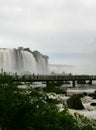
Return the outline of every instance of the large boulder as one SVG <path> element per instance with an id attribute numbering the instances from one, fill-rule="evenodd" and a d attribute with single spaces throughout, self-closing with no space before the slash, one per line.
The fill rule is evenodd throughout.
<path id="1" fill-rule="evenodd" d="M 73 109 L 80 110 L 84 109 L 84 107 L 81 100 L 80 96 L 76 94 L 74 94 L 67 100 L 67 104 L 70 109 Z"/>

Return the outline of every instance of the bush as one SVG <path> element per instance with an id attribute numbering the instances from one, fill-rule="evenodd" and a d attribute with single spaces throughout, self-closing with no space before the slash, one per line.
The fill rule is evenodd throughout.
<path id="1" fill-rule="evenodd" d="M 64 81 L 63 84 L 70 84 L 70 82 L 68 81 Z"/>
<path id="2" fill-rule="evenodd" d="M 91 98 L 96 99 L 96 93 L 95 92 L 93 93 L 88 94 L 88 96 L 93 97 Z"/>
<path id="3" fill-rule="evenodd" d="M 86 84 L 86 81 L 84 80 L 79 80 L 78 79 L 77 84 Z"/>
<path id="4" fill-rule="evenodd" d="M 49 97 L 42 93 L 39 93 L 39 91 L 38 91 L 31 89 L 26 93 L 23 90 L 21 93 L 21 89 L 20 88 L 20 92 L 18 88 L 14 89 L 13 90 L 14 86 L 11 87 L 9 84 L 7 87 L 3 86 L 4 87 L 0 87 L 0 123 L 2 130 L 41 130 L 64 130 L 69 130 L 74 127 L 76 120 L 69 114 L 65 111 L 59 112 L 57 107 L 56 106 L 57 102 L 53 100 L 48 98 Z M 68 122 L 70 125 L 67 126 Z M 24 92 L 24 94 L 22 93 L 23 92 Z M 77 125 L 76 126 L 77 128 Z"/>
<path id="5" fill-rule="evenodd" d="M 2 84 L 0 87 L 0 126 L 2 130 L 87 130 L 87 129 L 82 129 L 84 128 L 84 124 L 83 126 L 79 126 L 79 124 L 77 120 L 71 115 L 68 113 L 67 109 L 62 110 L 64 111 L 59 111 L 57 106 L 58 102 L 56 102 L 56 100 L 49 99 L 49 98 L 46 94 L 42 92 L 42 93 L 36 90 L 30 89 L 19 89 L 13 81 L 8 79 L 10 79 L 9 77 L 4 84 L 4 79 Z M 90 124 L 90 129 L 88 129 L 89 130 L 93 130 L 91 125 Z M 85 126 L 87 128 L 88 128 L 86 124 Z"/>
<path id="6" fill-rule="evenodd" d="M 94 120 L 90 120 L 86 117 L 84 117 L 84 116 L 77 113 L 74 113 L 74 117 L 78 123 L 79 127 L 82 129 L 80 130 L 95 130 L 96 128 L 96 122 L 92 121 Z M 93 127 L 92 128 L 92 126 L 93 126 Z"/>
<path id="7" fill-rule="evenodd" d="M 49 86 L 48 86 L 42 90 L 46 91 L 44 92 L 53 92 L 57 94 L 66 94 L 66 90 L 59 87 Z"/>
<path id="8" fill-rule="evenodd" d="M 96 106 L 96 101 L 95 103 L 91 103 L 90 105 L 92 106 Z"/>
<path id="9" fill-rule="evenodd" d="M 60 86 L 64 84 L 63 81 L 52 81 L 48 82 L 47 86 Z"/>
<path id="10" fill-rule="evenodd" d="M 75 109 L 80 110 L 84 109 L 84 107 L 79 96 L 80 95 L 74 94 L 67 100 L 68 107 L 71 109 Z"/>
<path id="11" fill-rule="evenodd" d="M 83 92 L 83 94 L 82 92 L 83 96 L 87 96 L 88 95 L 87 92 Z"/>

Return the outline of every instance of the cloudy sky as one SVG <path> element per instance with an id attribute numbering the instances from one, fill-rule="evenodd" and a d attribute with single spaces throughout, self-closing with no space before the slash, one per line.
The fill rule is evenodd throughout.
<path id="1" fill-rule="evenodd" d="M 96 0 L 0 0 L 0 48 L 17 48 L 18 46 L 29 47 L 33 52 L 33 50 L 37 50 L 44 54 L 48 55 L 49 57 L 49 62 L 52 64 L 60 64 L 77 65 L 81 65 L 90 64 L 95 65 L 96 63 L 95 57 L 96 53 Z"/>

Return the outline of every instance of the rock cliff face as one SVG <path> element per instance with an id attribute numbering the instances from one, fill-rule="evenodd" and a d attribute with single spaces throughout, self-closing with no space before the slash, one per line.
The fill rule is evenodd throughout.
<path id="1" fill-rule="evenodd" d="M 4 48 L 3 50 L 1 47 L 0 52 L 0 70 L 6 72 L 10 72 L 14 73 L 17 72 L 19 74 L 34 74 L 32 73 L 39 74 L 47 74 L 48 72 L 48 56 L 43 55 L 39 52 L 37 51 L 31 52 L 29 48 L 24 48 L 12 49 L 8 49 Z"/>

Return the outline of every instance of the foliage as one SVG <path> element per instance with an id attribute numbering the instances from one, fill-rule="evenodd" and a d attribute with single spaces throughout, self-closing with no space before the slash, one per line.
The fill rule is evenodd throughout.
<path id="1" fill-rule="evenodd" d="M 84 80 L 79 80 L 78 79 L 77 84 L 86 84 L 86 81 Z"/>
<path id="2" fill-rule="evenodd" d="M 57 94 L 66 94 L 66 90 L 62 88 L 53 86 L 48 86 L 42 90 L 46 91 L 44 92 L 53 92 Z"/>
<path id="3" fill-rule="evenodd" d="M 93 97 L 91 98 L 96 99 L 96 92 L 88 94 L 88 96 Z"/>
<path id="4" fill-rule="evenodd" d="M 72 109 L 76 109 L 79 110 L 84 109 L 84 107 L 79 96 L 80 95 L 74 94 L 67 100 L 68 107 Z"/>
<path id="5" fill-rule="evenodd" d="M 52 82 L 49 81 L 47 85 L 48 86 L 53 86 L 51 87 L 55 86 L 59 86 L 59 87 L 64 84 L 63 81 L 50 81 Z"/>
<path id="6" fill-rule="evenodd" d="M 82 94 L 83 96 L 87 96 L 88 95 L 87 92 L 83 92 Z"/>
<path id="7" fill-rule="evenodd" d="M 70 84 L 70 81 L 65 81 L 62 83 L 66 84 Z"/>
<path id="8" fill-rule="evenodd" d="M 94 102 L 89 105 L 93 106 L 96 106 L 96 102 Z"/>
<path id="9" fill-rule="evenodd" d="M 82 128 L 86 127 L 88 128 L 87 125 L 82 127 L 83 126 L 79 126 L 78 121 L 71 115 L 70 115 L 66 109 L 60 112 L 56 106 L 58 102 L 55 102 L 50 99 L 49 98 L 45 93 L 32 89 L 19 89 L 13 81 L 13 79 L 9 77 L 11 76 L 7 76 L 2 79 L 2 83 L 0 85 L 0 125 L 2 130 L 88 130 Z M 92 128 L 91 124 L 90 127 L 91 128 Z M 87 129 L 90 130 L 92 130 L 91 129 Z"/>
<path id="10" fill-rule="evenodd" d="M 94 120 L 90 120 L 86 117 L 84 117 L 84 116 L 77 113 L 74 113 L 74 117 L 77 121 L 79 126 L 82 130 L 93 130 L 94 129 L 95 130 L 96 128 L 96 122 L 92 121 Z M 93 129 L 92 127 L 93 125 Z"/>

